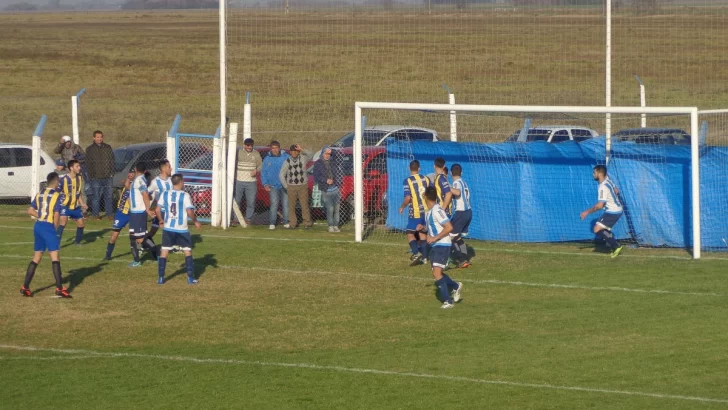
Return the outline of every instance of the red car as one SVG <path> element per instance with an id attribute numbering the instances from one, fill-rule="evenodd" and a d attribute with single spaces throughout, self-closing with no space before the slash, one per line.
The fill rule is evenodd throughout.
<path id="1" fill-rule="evenodd" d="M 386 213 L 387 205 L 387 189 L 388 185 L 387 174 L 386 147 L 382 146 L 362 147 L 363 161 L 364 212 L 366 217 L 373 217 Z M 354 187 L 353 164 L 353 148 L 337 149 L 342 158 L 344 172 L 341 190 L 341 224 L 348 220 L 353 219 L 354 211 Z M 313 164 L 308 168 L 311 211 L 317 216 L 325 216 L 325 211 L 319 190 L 314 181 Z"/>

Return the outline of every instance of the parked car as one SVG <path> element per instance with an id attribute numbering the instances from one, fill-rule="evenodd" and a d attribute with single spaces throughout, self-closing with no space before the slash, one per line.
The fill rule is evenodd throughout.
<path id="1" fill-rule="evenodd" d="M 691 145 L 691 136 L 682 129 L 670 128 L 634 128 L 621 130 L 612 135 L 613 141 L 620 142 L 625 142 L 641 144 L 679 145 Z"/>
<path id="2" fill-rule="evenodd" d="M 597 131 L 585 127 L 569 126 L 541 126 L 528 129 L 525 135 L 521 136 L 522 130 L 516 130 L 512 135 L 507 138 L 505 142 L 525 142 L 544 141 L 550 143 L 558 143 L 566 141 L 570 141 L 581 142 L 588 139 L 596 137 L 599 135 Z"/>
<path id="3" fill-rule="evenodd" d="M 368 127 L 364 130 L 362 137 L 362 146 L 380 146 L 385 145 L 389 138 L 393 138 L 397 140 L 412 140 L 439 141 L 439 136 L 435 130 L 418 127 L 411 127 L 399 125 L 383 125 Z M 351 131 L 329 146 L 333 148 L 346 148 L 353 147 L 355 133 Z M 313 161 L 317 161 L 321 153 L 319 150 L 313 157 Z"/>
<path id="4" fill-rule="evenodd" d="M 32 172 L 32 147 L 28 145 L 13 144 L 7 143 L 0 143 L 0 198 L 4 199 L 21 198 L 25 199 L 30 198 L 31 185 L 30 184 Z M 55 163 L 51 156 L 41 150 L 40 155 L 40 169 L 37 182 L 39 189 L 45 186 L 46 180 L 48 173 L 55 171 Z"/>
<path id="5" fill-rule="evenodd" d="M 363 166 L 364 210 L 365 216 L 369 218 L 386 213 L 387 207 L 387 189 L 388 185 L 387 174 L 386 148 L 382 146 L 364 147 L 362 151 L 363 157 Z M 353 218 L 354 212 L 354 187 L 353 164 L 353 148 L 345 148 L 338 151 L 341 156 L 344 173 L 340 189 L 341 195 L 341 203 L 340 218 L 342 224 Z M 325 211 L 318 186 L 314 181 L 312 164 L 308 169 L 308 179 L 312 212 L 316 217 L 325 218 Z"/>

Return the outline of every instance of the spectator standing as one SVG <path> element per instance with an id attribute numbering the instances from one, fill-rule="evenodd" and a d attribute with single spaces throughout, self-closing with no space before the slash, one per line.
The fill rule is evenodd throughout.
<path id="1" fill-rule="evenodd" d="M 304 229 L 311 228 L 312 224 L 310 216 L 308 193 L 308 180 L 306 170 L 306 165 L 311 157 L 310 152 L 304 151 L 300 144 L 295 144 L 290 147 L 290 156 L 284 163 L 280 171 L 280 180 L 283 187 L 287 189 L 289 198 L 288 197 L 290 224 L 290 228 L 296 228 L 298 224 L 296 213 L 296 202 L 299 201 L 302 211 L 302 216 Z"/>
<path id="2" fill-rule="evenodd" d="M 329 147 L 323 147 L 321 158 L 314 164 L 314 178 L 321 195 L 325 207 L 328 226 L 328 232 L 333 233 L 340 232 L 339 226 L 340 218 L 340 203 L 341 197 L 340 188 L 341 188 L 343 172 L 340 155 Z"/>
<path id="3" fill-rule="evenodd" d="M 66 164 L 63 159 L 57 159 L 55 164 L 56 166 L 56 170 L 55 172 L 60 176 L 67 174 L 66 168 Z"/>
<path id="4" fill-rule="evenodd" d="M 261 181 L 266 191 L 269 192 L 270 204 L 269 229 L 275 229 L 279 207 L 280 205 L 285 229 L 289 227 L 289 215 L 288 194 L 280 179 L 280 172 L 285 162 L 290 156 L 286 153 L 281 151 L 280 144 L 277 140 L 270 143 L 270 150 L 263 162 L 263 166 L 261 174 Z"/>
<path id="5" fill-rule="evenodd" d="M 81 146 L 73 142 L 71 136 L 63 136 L 54 151 L 56 154 L 60 154 L 60 158 L 62 159 L 65 167 L 71 160 L 77 160 L 83 167 L 85 160 L 85 154 Z"/>
<path id="6" fill-rule="evenodd" d="M 104 136 L 102 132 L 98 130 L 93 133 L 94 143 L 87 147 L 86 152 L 86 167 L 88 175 L 91 194 L 91 206 L 93 218 L 101 219 L 100 210 L 101 195 L 103 194 L 106 214 L 109 219 L 113 219 L 112 190 L 113 186 L 114 166 L 114 158 L 112 146 L 103 142 Z"/>
<path id="7" fill-rule="evenodd" d="M 235 193 L 235 200 L 237 204 L 242 205 L 241 202 L 244 194 L 246 201 L 246 207 L 245 216 L 246 224 L 250 225 L 255 209 L 255 204 L 257 193 L 257 176 L 264 166 L 260 154 L 254 148 L 254 141 L 251 137 L 244 140 L 244 149 L 238 151 L 238 156 L 236 172 Z"/>

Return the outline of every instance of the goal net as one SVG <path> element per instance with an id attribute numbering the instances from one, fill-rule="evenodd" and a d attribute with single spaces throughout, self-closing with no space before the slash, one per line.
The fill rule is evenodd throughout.
<path id="1" fill-rule="evenodd" d="M 617 239 L 644 247 L 670 247 L 692 249 L 695 257 L 699 257 L 702 238 L 711 246 L 721 240 L 718 228 L 698 223 L 701 211 L 708 215 L 721 212 L 725 206 L 714 201 L 700 202 L 699 170 L 706 170 L 701 180 L 704 184 L 718 176 L 718 166 L 725 164 L 723 147 L 712 146 L 719 136 L 700 141 L 697 108 L 680 108 L 517 106 L 494 106 L 380 103 L 356 103 L 356 135 L 353 151 L 353 214 L 356 240 L 400 240 L 407 224 L 407 212 L 399 213 L 404 197 L 403 183 L 410 174 L 409 161 L 418 160 L 421 166 L 419 173 L 424 176 L 434 173 L 435 158 L 444 158 L 447 167 L 460 163 L 470 191 L 473 214 L 469 237 L 478 240 L 509 242 L 569 242 L 594 240 L 592 228 L 600 214 L 591 214 L 582 222 L 579 214 L 597 202 L 597 185 L 592 176 L 593 167 L 599 164 L 607 166 L 609 176 L 620 190 L 618 195 L 624 206 L 624 215 L 613 229 Z M 388 137 L 376 147 L 369 147 L 368 131 L 385 124 L 397 124 L 407 131 Z M 421 138 L 416 129 L 437 131 L 437 142 Z M 710 181 L 712 196 L 719 197 L 727 189 Z M 611 136 L 604 135 L 606 113 L 611 113 Z M 457 116 L 457 134 L 451 134 L 449 125 L 453 114 Z M 642 127 L 643 113 L 646 124 Z"/>

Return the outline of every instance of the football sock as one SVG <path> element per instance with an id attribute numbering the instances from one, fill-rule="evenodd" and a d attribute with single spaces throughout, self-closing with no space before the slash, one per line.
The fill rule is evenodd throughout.
<path id="1" fill-rule="evenodd" d="M 57 229 L 56 234 L 60 241 L 61 237 L 62 239 L 63 232 L 65 228 L 65 225 L 59 225 Z"/>
<path id="2" fill-rule="evenodd" d="M 194 279 L 194 267 L 193 258 L 191 255 L 185 257 L 185 265 L 188 277 Z"/>
<path id="3" fill-rule="evenodd" d="M 130 236 L 131 251 L 134 261 L 135 262 L 139 262 L 139 249 L 137 245 L 136 239 L 132 236 Z"/>
<path id="4" fill-rule="evenodd" d="M 113 253 L 113 251 L 115 247 L 115 243 L 108 243 L 107 245 L 106 254 L 106 258 L 109 259 L 110 259 Z"/>
<path id="5" fill-rule="evenodd" d="M 462 238 L 459 238 L 457 242 L 458 250 L 460 254 L 460 256 L 463 261 L 467 261 L 468 260 L 468 256 L 467 247 L 464 242 Z"/>
<path id="6" fill-rule="evenodd" d="M 84 228 L 78 227 L 77 226 L 75 241 L 76 244 L 80 244 L 83 237 Z"/>
<path id="7" fill-rule="evenodd" d="M 443 280 L 444 278 L 446 282 L 448 287 L 453 289 L 456 290 L 459 288 L 459 285 L 454 281 L 446 274 L 443 274 Z"/>
<path id="8" fill-rule="evenodd" d="M 612 249 L 615 249 L 619 247 L 619 245 L 614 236 L 612 232 L 607 230 L 603 230 L 603 235 L 605 239 L 609 245 Z"/>
<path id="9" fill-rule="evenodd" d="M 158 260 L 158 275 L 160 278 L 164 278 L 165 274 L 167 259 L 166 257 L 160 257 Z"/>
<path id="10" fill-rule="evenodd" d="M 52 269 L 56 284 L 57 289 L 58 288 L 62 288 L 62 275 L 61 270 L 60 261 L 53 261 L 52 264 Z"/>
<path id="11" fill-rule="evenodd" d="M 35 273 L 36 269 L 38 265 L 33 261 L 32 260 L 28 266 L 25 278 L 24 285 L 25 288 L 29 288 L 31 282 Z"/>
<path id="12" fill-rule="evenodd" d="M 424 241 L 420 241 L 419 244 L 420 251 L 423 256 L 423 258 L 427 259 L 428 257 L 428 246 L 427 242 L 423 240 Z"/>
<path id="13" fill-rule="evenodd" d="M 410 240 L 409 243 L 410 249 L 413 255 L 416 255 L 418 252 L 418 245 L 416 240 Z"/>
<path id="14" fill-rule="evenodd" d="M 452 303 L 449 292 L 447 284 L 447 279 L 444 277 L 439 280 L 435 281 L 435 284 L 438 289 L 438 292 L 440 296 L 440 299 L 444 302 L 448 302 Z"/>

